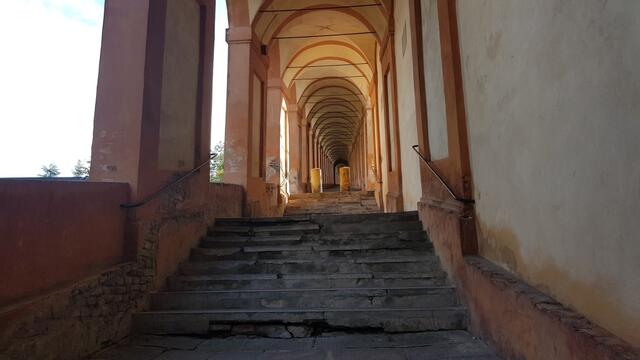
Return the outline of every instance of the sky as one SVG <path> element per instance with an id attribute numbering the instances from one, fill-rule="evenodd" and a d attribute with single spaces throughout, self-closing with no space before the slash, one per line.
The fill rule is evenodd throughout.
<path id="1" fill-rule="evenodd" d="M 93 122 L 101 40 L 104 0 L 0 0 L 0 125 L 0 177 L 30 177 L 39 175 L 42 166 L 54 163 L 61 169 L 61 176 L 71 176 L 71 171 L 78 160 L 86 161 L 90 159 L 93 130 Z M 226 108 L 227 49 L 224 30 L 228 27 L 225 1 L 217 1 L 215 33 L 212 135 L 212 145 L 223 140 Z"/>

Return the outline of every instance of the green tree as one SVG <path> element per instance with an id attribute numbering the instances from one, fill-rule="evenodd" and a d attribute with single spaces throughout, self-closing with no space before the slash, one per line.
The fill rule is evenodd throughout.
<path id="1" fill-rule="evenodd" d="M 210 171 L 210 182 L 223 182 L 224 167 L 223 169 L 224 161 L 224 142 L 221 141 L 214 146 L 213 153 L 218 154 L 211 160 Z"/>
<path id="2" fill-rule="evenodd" d="M 72 171 L 73 176 L 77 177 L 81 177 L 83 178 L 88 176 L 89 175 L 90 167 L 90 162 L 88 161 L 85 162 L 81 160 L 78 160 Z"/>
<path id="3" fill-rule="evenodd" d="M 41 166 L 42 174 L 39 174 L 40 177 L 49 178 L 56 177 L 60 175 L 60 171 L 57 165 L 53 164 L 49 164 L 48 166 L 46 165 Z"/>

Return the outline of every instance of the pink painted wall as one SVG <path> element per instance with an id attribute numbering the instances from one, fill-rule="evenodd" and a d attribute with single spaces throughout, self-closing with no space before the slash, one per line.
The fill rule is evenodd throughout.
<path id="1" fill-rule="evenodd" d="M 128 184 L 79 181 L 58 181 L 14 179 L 0 180 L 0 273 L 3 279 L 0 288 L 0 306 L 13 303 L 93 274 L 125 260 L 125 230 L 126 212 L 118 206 L 128 201 L 130 193 Z"/>

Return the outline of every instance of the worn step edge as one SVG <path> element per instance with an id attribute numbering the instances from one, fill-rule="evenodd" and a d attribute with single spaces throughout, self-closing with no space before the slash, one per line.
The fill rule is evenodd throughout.
<path id="1" fill-rule="evenodd" d="M 369 308 L 365 309 L 355 308 L 320 308 L 298 309 L 228 309 L 212 310 L 208 309 L 186 310 L 143 311 L 136 314 L 139 315 L 161 315 L 204 314 L 247 314 L 249 313 L 264 314 L 280 313 L 285 314 L 292 313 L 296 314 L 303 313 L 342 313 L 346 312 L 350 313 L 387 312 L 460 312 L 465 312 L 468 310 L 464 307 L 440 307 L 436 308 L 432 307 L 424 308 L 425 307 L 406 308 Z"/>
<path id="2" fill-rule="evenodd" d="M 351 264 L 383 264 L 387 263 L 391 264 L 404 263 L 434 262 L 439 261 L 438 257 L 431 253 L 409 256 L 385 257 L 348 257 L 330 256 L 314 258 L 297 258 L 293 256 L 280 259 L 226 259 L 204 260 L 189 260 L 189 263 L 205 264 L 210 265 L 232 266 L 245 265 L 274 265 L 297 264 L 342 264 L 346 263 Z"/>
<path id="3" fill-rule="evenodd" d="M 227 290 L 216 290 L 174 291 L 161 291 L 153 293 L 150 295 L 161 294 L 220 294 L 243 293 L 295 293 L 318 292 L 345 292 L 382 291 L 400 291 L 423 290 L 427 291 L 448 290 L 456 290 L 455 286 L 446 285 L 448 286 L 417 286 L 395 287 L 367 287 L 359 288 L 355 287 L 335 288 L 312 288 L 290 289 L 267 289 Z"/>
<path id="4" fill-rule="evenodd" d="M 302 324 L 327 328 L 346 329 L 378 328 L 388 332 L 398 332 L 435 330 L 461 330 L 467 328 L 468 320 L 468 314 L 465 308 L 461 307 L 437 308 L 390 308 L 363 309 L 355 308 L 333 309 L 318 308 L 308 309 L 263 309 L 247 311 L 242 309 L 217 311 L 203 310 L 146 312 L 134 314 L 133 319 L 133 330 L 138 333 L 175 334 L 208 334 L 219 325 L 254 325 L 279 323 L 284 324 Z"/>
<path id="5" fill-rule="evenodd" d="M 240 274 L 236 273 L 208 275 L 177 275 L 170 278 L 183 281 L 213 281 L 242 280 L 298 280 L 349 279 L 426 279 L 446 277 L 446 272 L 442 271 L 433 271 L 431 272 L 409 272 L 405 273 L 391 272 L 363 273 L 341 273 L 337 274 L 325 273 L 305 273 L 293 275 L 256 273 Z"/>

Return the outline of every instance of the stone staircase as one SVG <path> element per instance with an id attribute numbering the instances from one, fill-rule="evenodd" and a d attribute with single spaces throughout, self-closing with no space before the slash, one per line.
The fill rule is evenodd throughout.
<path id="1" fill-rule="evenodd" d="M 316 214 L 347 214 L 370 213 L 379 213 L 380 209 L 375 199 L 374 191 L 352 191 L 350 192 L 334 192 L 312 193 L 292 194 L 289 199 L 285 212 L 285 216 L 295 215 Z"/>
<path id="2" fill-rule="evenodd" d="M 169 279 L 166 290 L 151 295 L 150 311 L 135 314 L 133 321 L 134 331 L 144 334 L 225 336 L 238 334 L 282 338 L 315 336 L 328 331 L 371 332 L 408 332 L 467 329 L 467 311 L 459 302 L 455 288 L 450 285 L 415 212 L 384 214 L 380 213 L 336 215 L 293 215 L 308 210 L 295 204 L 283 218 L 249 219 L 218 219 L 198 248 L 193 249 L 189 260 L 181 265 L 179 273 Z M 331 212 L 352 200 L 359 199 L 361 206 L 348 206 L 353 211 L 365 209 L 369 212 L 370 193 L 348 193 L 320 209 Z M 299 196 L 295 201 L 305 201 L 308 196 Z"/>

